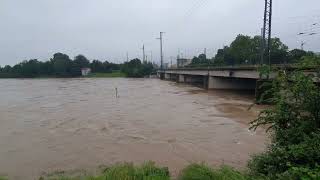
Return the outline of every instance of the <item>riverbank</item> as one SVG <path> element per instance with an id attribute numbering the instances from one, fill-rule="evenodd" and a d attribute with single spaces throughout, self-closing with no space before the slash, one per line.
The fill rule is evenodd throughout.
<path id="1" fill-rule="evenodd" d="M 238 171 L 230 167 L 226 166 L 222 166 L 219 168 L 212 168 L 204 164 L 191 164 L 187 166 L 181 171 L 177 177 L 172 176 L 172 175 L 167 167 L 158 167 L 155 163 L 150 161 L 145 163 L 141 165 L 135 165 L 132 163 L 126 163 L 118 164 L 108 167 L 102 165 L 99 169 L 100 173 L 94 175 L 84 171 L 69 172 L 61 171 L 45 175 L 39 178 L 39 180 L 150 180 L 204 180 L 223 180 L 228 179 L 241 180 L 245 180 L 258 179 L 246 173 Z"/>
<path id="2" fill-rule="evenodd" d="M 47 75 L 47 76 L 44 75 L 32 77 L 25 77 L 16 75 L 10 76 L 1 76 L 0 74 L 0 79 L 46 79 L 59 78 L 57 79 L 66 78 L 79 78 L 83 77 L 88 78 L 113 78 L 122 77 L 126 77 L 128 76 L 124 73 L 120 71 L 114 71 L 116 72 L 106 73 L 92 73 L 87 76 L 78 76 L 74 77 L 70 76 L 70 77 L 57 76 L 51 75 L 52 76 Z"/>
<path id="3" fill-rule="evenodd" d="M 120 71 L 114 71 L 116 72 L 108 73 L 92 73 L 85 77 L 94 78 L 113 78 L 122 77 L 126 77 L 126 74 Z"/>

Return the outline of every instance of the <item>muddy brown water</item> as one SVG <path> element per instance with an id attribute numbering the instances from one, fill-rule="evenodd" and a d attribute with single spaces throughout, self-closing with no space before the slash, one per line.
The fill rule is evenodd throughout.
<path id="1" fill-rule="evenodd" d="M 235 92 L 225 91 L 207 91 L 187 85 L 183 85 L 156 79 L 135 79 L 116 78 L 112 79 L 0 79 L 0 175 L 6 175 L 13 179 L 35 179 L 46 172 L 77 170 L 83 169 L 92 170 L 101 165 L 108 165 L 125 161 L 137 163 L 142 163 L 147 160 L 155 161 L 159 165 L 168 167 L 175 177 L 184 166 L 194 162 L 205 162 L 211 165 L 217 166 L 225 164 L 238 168 L 244 168 L 251 154 L 262 152 L 266 146 L 267 138 L 264 131 L 250 132 L 248 123 L 257 117 L 257 109 L 248 110 L 254 96 Z M 115 88 L 117 88 L 119 97 L 115 98 Z"/>

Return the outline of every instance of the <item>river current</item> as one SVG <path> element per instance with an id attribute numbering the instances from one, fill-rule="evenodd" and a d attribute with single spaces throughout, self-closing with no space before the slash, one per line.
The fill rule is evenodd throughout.
<path id="1" fill-rule="evenodd" d="M 250 155 L 261 152 L 265 149 L 267 140 L 266 134 L 261 130 L 254 132 L 248 130 L 248 123 L 256 118 L 258 110 L 255 108 L 248 110 L 253 101 L 253 96 L 245 93 L 226 91 L 207 91 L 192 86 L 154 79 L 127 79 L 123 78 L 95 79 L 77 78 L 79 79 L 0 79 L 0 175 L 7 175 L 12 179 L 35 179 L 45 173 L 63 170 L 94 170 L 100 165 L 108 165 L 123 161 L 139 163 L 149 160 L 155 161 L 159 165 L 169 167 L 171 173 L 175 176 L 185 166 L 194 162 L 205 162 L 211 165 L 218 166 L 224 164 L 230 165 L 236 168 L 244 168 Z"/>

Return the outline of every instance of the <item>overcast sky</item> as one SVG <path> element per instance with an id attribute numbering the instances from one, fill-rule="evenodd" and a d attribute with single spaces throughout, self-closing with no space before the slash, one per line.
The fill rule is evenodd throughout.
<path id="1" fill-rule="evenodd" d="M 41 60 L 47 60 L 56 52 L 66 53 L 72 58 L 80 53 L 91 59 L 98 59 L 102 61 L 123 62 L 126 58 L 126 51 L 131 59 L 137 57 L 142 59 L 142 44 L 145 44 L 147 55 L 150 61 L 152 52 L 153 61 L 159 62 L 159 43 L 157 39 L 160 31 L 164 31 L 164 47 L 165 61 L 169 61 L 170 57 L 176 57 L 179 51 L 185 57 L 191 57 L 200 53 L 206 48 L 209 57 L 213 56 L 218 49 L 230 43 L 238 34 L 253 35 L 259 34 L 262 24 L 264 0 L 0 0 L 0 65 L 12 65 L 23 60 L 34 58 Z M 320 0 L 274 0 L 273 35 L 278 37 L 291 48 L 300 48 L 301 40 L 306 42 L 305 49 L 320 52 L 320 34 L 312 36 L 296 36 L 300 32 L 320 32 Z M 312 26 L 313 22 L 319 24 Z"/>

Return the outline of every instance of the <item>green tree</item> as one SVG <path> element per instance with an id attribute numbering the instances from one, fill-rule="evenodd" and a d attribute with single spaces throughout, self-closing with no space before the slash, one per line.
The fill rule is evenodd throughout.
<path id="1" fill-rule="evenodd" d="M 74 77 L 80 76 L 82 75 L 81 70 L 83 68 L 88 68 L 90 63 L 90 61 L 83 55 L 79 55 L 77 56 L 76 56 L 72 62 L 71 67 L 71 68 L 70 72 L 71 76 L 76 76 Z"/>
<path id="2" fill-rule="evenodd" d="M 54 53 L 52 60 L 51 58 L 52 65 L 53 63 L 53 68 L 55 75 L 60 76 L 70 76 L 71 66 L 72 66 L 72 62 L 69 57 L 68 55 L 60 53 L 56 53 L 55 55 Z"/>
<path id="3" fill-rule="evenodd" d="M 45 62 L 40 62 L 39 67 L 39 74 L 42 75 L 46 76 L 50 76 L 54 74 L 54 70 L 53 65 L 51 61 L 47 61 Z"/>
<path id="4" fill-rule="evenodd" d="M 307 55 L 307 52 L 303 50 L 298 49 L 294 49 L 288 52 L 288 63 L 295 63 L 300 61 L 302 57 Z"/>
<path id="5" fill-rule="evenodd" d="M 194 67 L 209 66 L 212 62 L 209 58 L 208 60 L 205 54 L 201 54 L 197 57 L 194 57 L 192 60 L 190 65 L 188 66 Z"/>
<path id="6" fill-rule="evenodd" d="M 93 60 L 90 64 L 90 67 L 92 71 L 93 72 L 95 73 L 100 72 L 100 73 L 104 72 L 104 65 L 101 61 L 97 60 Z"/>
<path id="7" fill-rule="evenodd" d="M 251 171 L 254 175 L 267 176 L 271 179 L 320 179 L 319 169 L 320 157 L 320 87 L 313 82 L 320 79 L 317 77 L 306 75 L 302 72 L 295 72 L 291 73 L 285 72 L 280 72 L 278 77 L 274 81 L 271 91 L 273 95 L 270 100 L 275 105 L 266 110 L 262 111 L 258 119 L 252 122 L 252 128 L 255 129 L 260 126 L 266 126 L 272 135 L 272 142 L 266 152 L 259 155 L 254 156 L 249 165 Z"/>
<path id="8" fill-rule="evenodd" d="M 261 36 L 257 36 L 253 37 L 242 35 L 238 35 L 234 41 L 230 45 L 230 47 L 226 46 L 222 49 L 219 49 L 214 59 L 218 63 L 213 63 L 216 65 L 229 65 L 254 64 L 259 64 L 261 55 L 261 45 L 262 41 Z M 273 38 L 271 42 L 272 42 L 271 49 L 271 64 L 278 64 L 287 62 L 288 47 L 281 42 L 279 38 Z"/>
<path id="9" fill-rule="evenodd" d="M 303 56 L 298 64 L 300 68 L 319 68 L 320 66 L 320 56 L 312 55 L 310 56 Z"/>
<path id="10" fill-rule="evenodd" d="M 234 57 L 235 64 L 245 64 L 251 61 L 252 54 L 257 53 L 259 52 L 254 52 L 253 43 L 253 41 L 250 36 L 238 35 L 235 40 L 231 43 L 230 48 L 230 52 L 232 56 L 233 57 Z"/>
<path id="11" fill-rule="evenodd" d="M 79 55 L 75 57 L 73 63 L 73 64 L 77 64 L 80 68 L 88 68 L 90 63 L 90 61 L 83 55 Z"/>
<path id="12" fill-rule="evenodd" d="M 283 44 L 279 38 L 274 38 L 270 41 L 272 42 L 271 51 L 271 64 L 282 64 L 287 62 L 288 48 L 289 47 L 284 44 Z"/>
<path id="13" fill-rule="evenodd" d="M 22 61 L 24 62 L 20 63 L 20 70 L 19 74 L 24 77 L 35 77 L 39 75 L 39 71 L 40 67 L 39 68 L 40 63 L 35 59 L 34 59 L 27 61 Z"/>
<path id="14" fill-rule="evenodd" d="M 130 60 L 132 61 L 126 62 L 123 66 L 122 71 L 129 77 L 133 77 L 137 78 L 146 76 L 151 74 L 153 70 L 153 65 L 150 63 L 145 63 L 147 62 L 141 63 L 141 60 L 136 58 L 137 59 Z"/>

